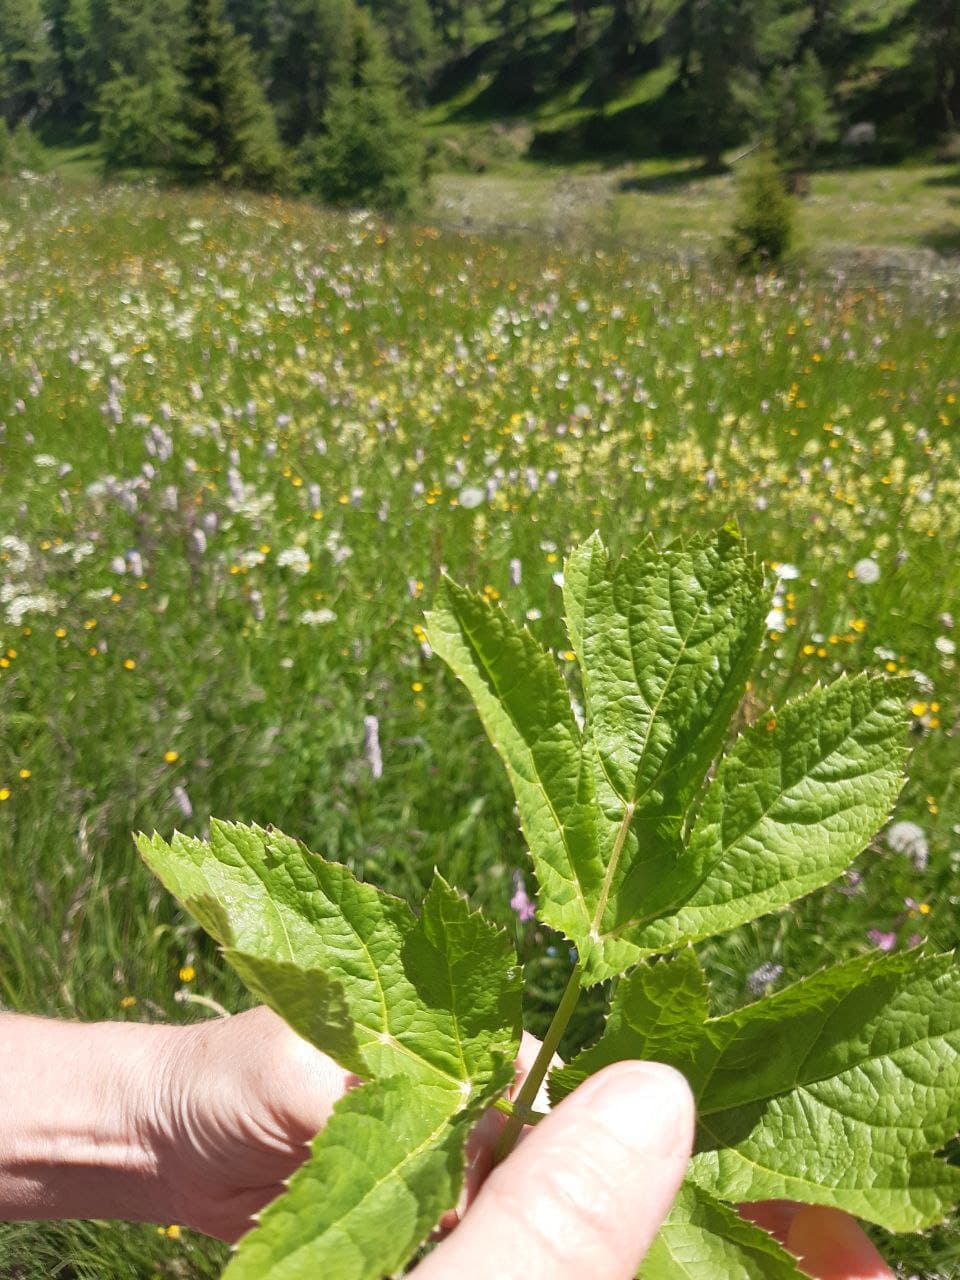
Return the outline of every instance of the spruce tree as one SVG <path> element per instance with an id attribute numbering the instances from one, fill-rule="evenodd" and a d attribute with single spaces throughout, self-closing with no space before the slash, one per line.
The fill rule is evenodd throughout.
<path id="1" fill-rule="evenodd" d="M 27 116 L 31 119 L 50 105 L 57 87 L 57 66 L 55 53 L 49 38 L 46 20 L 39 0 L 0 0 L 0 113 L 11 127 Z"/>
<path id="2" fill-rule="evenodd" d="M 109 171 L 126 168 L 175 169 L 188 137 L 183 123 L 184 79 L 179 68 L 184 58 L 186 0 L 99 0 L 89 11 L 91 22 L 98 27 L 102 53 L 108 60 L 108 70 L 102 73 L 95 101 L 105 168 Z"/>
<path id="3" fill-rule="evenodd" d="M 286 143 L 295 147 L 307 136 L 319 133 L 332 89 L 351 82 L 355 60 L 357 8 L 353 0 L 283 0 L 277 10 L 271 69 L 271 92 L 282 136 Z"/>
<path id="4" fill-rule="evenodd" d="M 808 48 L 799 60 L 776 68 L 769 78 L 760 112 L 760 122 L 768 136 L 772 137 L 779 160 L 793 176 L 809 168 L 819 144 L 836 137 L 836 120 L 824 72 L 813 50 Z"/>
<path id="5" fill-rule="evenodd" d="M 223 0 L 189 0 L 184 121 L 188 137 L 182 168 L 185 177 L 264 188 L 284 187 L 288 180 L 288 164 L 277 134 L 275 117 L 255 73 L 253 59 L 247 41 L 236 33 L 224 14 Z"/>
<path id="6" fill-rule="evenodd" d="M 794 239 L 794 209 L 773 147 L 765 142 L 750 159 L 737 184 L 737 205 L 729 246 L 736 263 L 746 269 L 757 270 L 777 264 L 788 254 Z"/>
<path id="7" fill-rule="evenodd" d="M 424 103 L 431 79 L 436 69 L 439 53 L 437 36 L 428 0 L 375 0 L 370 6 L 372 15 L 385 35 L 388 53 L 400 70 L 402 84 L 411 100 L 419 104 Z"/>
<path id="8" fill-rule="evenodd" d="M 416 206 L 423 180 L 424 150 L 414 118 L 397 83 L 396 70 L 384 50 L 378 34 L 364 11 L 357 12 L 351 80 L 332 89 L 320 136 L 307 140 L 301 149 L 304 185 L 331 204 L 403 212 Z"/>

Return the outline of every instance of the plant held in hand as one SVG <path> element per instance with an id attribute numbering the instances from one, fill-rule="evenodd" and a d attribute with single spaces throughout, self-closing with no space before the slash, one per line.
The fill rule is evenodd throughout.
<path id="1" fill-rule="evenodd" d="M 670 1277 L 800 1277 L 795 1260 L 731 1206 L 782 1197 L 846 1210 L 894 1231 L 915 1231 L 940 1220 L 960 1198 L 960 1171 L 934 1155 L 960 1123 L 960 973 L 952 956 L 859 956 L 725 1016 L 710 1017 L 707 985 L 691 944 L 781 908 L 840 874 L 885 821 L 901 785 L 906 737 L 903 683 L 861 675 L 819 688 L 754 723 L 728 744 L 730 725 L 762 643 L 767 605 L 764 575 L 734 528 L 660 550 L 648 541 L 614 565 L 596 534 L 571 554 L 564 571 L 564 611 L 582 677 L 585 723 L 581 729 L 556 663 L 498 607 L 447 580 L 428 617 L 430 644 L 466 685 L 511 778 L 539 886 L 539 914 L 576 947 L 578 960 L 535 1065 L 514 1103 L 505 1100 L 520 1035 L 520 969 L 510 944 L 437 875 L 418 913 L 273 830 L 215 823 L 210 840 L 139 838 L 148 864 L 218 942 L 248 987 L 306 1038 L 364 1081 L 343 1099 L 286 1193 L 266 1209 L 227 1268 L 228 1280 L 293 1280 L 323 1274 L 342 1280 L 370 1280 L 401 1269 L 460 1193 L 465 1138 L 476 1117 L 492 1104 L 509 1114 L 499 1154 L 515 1143 L 583 986 L 620 976 L 603 1035 L 548 1081 L 555 1102 L 604 1065 L 626 1058 L 658 1059 L 684 1071 L 698 1100 L 698 1135 L 689 1178 L 640 1272 L 648 1280 Z"/>

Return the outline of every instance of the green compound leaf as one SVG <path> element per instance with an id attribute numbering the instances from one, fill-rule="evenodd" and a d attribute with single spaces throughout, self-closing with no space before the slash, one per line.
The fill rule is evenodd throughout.
<path id="1" fill-rule="evenodd" d="M 725 528 L 711 540 L 698 538 L 660 552 L 650 539 L 612 566 L 597 533 L 571 554 L 565 566 L 564 601 L 570 636 L 582 670 L 588 727 L 607 787 L 624 804 L 634 804 L 634 822 L 644 822 L 644 814 L 681 816 L 723 740 L 761 644 L 767 607 L 762 569 L 744 552 L 738 533 Z"/>
<path id="2" fill-rule="evenodd" d="M 638 1273 L 638 1280 L 701 1280 L 705 1277 L 727 1280 L 805 1280 L 795 1259 L 781 1247 L 773 1237 L 755 1225 L 744 1220 L 731 1207 L 716 1200 L 694 1184 L 685 1183 L 671 1211 L 653 1242 Z"/>
<path id="3" fill-rule="evenodd" d="M 682 906 L 632 931 L 632 940 L 646 953 L 668 950 L 682 942 L 712 936 L 782 907 L 838 877 L 885 821 L 901 787 L 906 754 L 903 682 L 858 675 L 812 691 L 746 730 L 723 760 L 706 792 L 669 891 Z"/>
<path id="4" fill-rule="evenodd" d="M 506 934 L 486 923 L 436 874 L 418 920 L 405 903 L 355 879 L 344 866 L 326 861 L 277 831 L 214 821 L 209 843 L 177 834 L 169 844 L 156 836 L 137 839 L 141 854 L 166 886 L 216 939 L 248 987 L 309 1040 L 352 1072 L 365 1077 L 404 1075 L 434 1085 L 455 1085 L 461 1100 L 485 1088 L 515 1056 L 520 1034 L 520 972 Z"/>
<path id="5" fill-rule="evenodd" d="M 960 1198 L 960 1171 L 930 1154 L 952 1137 L 960 1124 L 960 968 L 952 955 L 923 958 L 909 954 L 861 957 L 817 974 L 759 1002 L 722 1017 L 683 1024 L 687 1014 L 702 1017 L 703 1004 L 690 953 L 674 962 L 641 967 L 619 984 L 607 1029 L 599 1041 L 551 1077 L 551 1096 L 556 1102 L 588 1075 L 615 1060 L 647 1056 L 672 1064 L 687 1076 L 697 1101 L 698 1129 L 691 1178 L 713 1195 L 735 1203 L 784 1198 L 841 1208 L 893 1231 L 913 1231 L 938 1223 Z"/>
<path id="6" fill-rule="evenodd" d="M 250 988 L 306 1038 L 356 1075 L 377 1078 L 346 1095 L 312 1148 L 311 1160 L 292 1178 L 288 1192 L 265 1210 L 259 1226 L 246 1236 L 225 1274 L 233 1280 L 290 1280 L 325 1275 L 351 1280 L 393 1273 L 407 1261 L 447 1209 L 455 1206 L 462 1181 L 465 1138 L 474 1119 L 512 1083 L 520 1032 L 520 972 L 507 935 L 489 925 L 436 873 L 418 919 L 403 902 L 357 881 L 344 867 L 321 859 L 278 831 L 214 822 L 209 843 L 178 835 L 169 844 L 157 837 L 137 839 L 140 851 L 156 874 L 224 948 L 224 954 Z"/>
<path id="7" fill-rule="evenodd" d="M 445 1212 L 456 1204 L 462 1183 L 464 1142 L 478 1105 L 463 1112 L 457 1090 L 396 1076 L 360 1086 L 341 1099 L 322 1133 L 313 1141 L 311 1158 L 290 1180 L 288 1192 L 262 1212 L 259 1226 L 243 1238 L 223 1280 L 314 1280 L 322 1276 L 344 1280 L 376 1280 L 399 1271 Z M 513 1075 L 508 1071 L 495 1085 L 503 1088 Z"/>
<path id="8" fill-rule="evenodd" d="M 901 783 L 905 733 L 902 682 L 857 677 L 813 692 L 748 730 L 736 743 L 696 805 L 706 773 L 720 748 L 762 641 L 767 603 L 763 573 L 732 528 L 660 551 L 649 541 L 613 566 L 597 534 L 572 553 L 565 568 L 564 593 L 569 632 L 581 666 L 586 722 L 580 732 L 557 664 L 498 607 L 446 581 L 428 618 L 431 645 L 468 687 L 488 734 L 508 769 L 540 886 L 540 915 L 577 946 L 586 984 L 623 972 L 644 957 L 745 923 L 829 882 L 851 862 L 885 820 Z"/>
<path id="9" fill-rule="evenodd" d="M 443 583 L 427 618 L 429 644 L 466 684 L 490 738 L 503 759 L 517 797 L 523 828 L 536 865 L 545 919 L 583 948 L 588 942 L 593 905 L 598 901 L 606 873 L 598 840 L 593 777 L 581 767 L 581 739 L 565 685 L 552 658 L 543 652 L 527 630 L 515 627 L 502 609 L 447 580 Z"/>

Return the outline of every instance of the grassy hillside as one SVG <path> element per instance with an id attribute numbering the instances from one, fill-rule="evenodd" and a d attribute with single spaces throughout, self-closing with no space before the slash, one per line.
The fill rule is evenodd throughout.
<path id="1" fill-rule="evenodd" d="M 532 157 L 564 163 L 606 156 L 618 160 L 694 156 L 698 153 L 697 124 L 678 54 L 662 37 L 638 43 L 632 52 L 610 49 L 611 5 L 590 7 L 578 39 L 570 0 L 529 0 L 521 23 L 467 29 L 464 54 L 451 58 L 432 87 L 426 122 L 438 138 L 452 140 L 463 148 L 479 147 L 491 126 L 523 126 Z M 835 95 L 841 136 L 846 125 L 866 118 L 878 124 L 878 135 L 870 159 L 904 159 L 912 150 L 902 113 L 908 104 L 905 76 L 915 53 L 916 34 L 896 0 L 879 0 L 850 21 Z"/>
<path id="2" fill-rule="evenodd" d="M 624 245 L 649 252 L 690 257 L 721 255 L 733 214 L 736 174 L 704 175 L 695 162 L 662 160 L 609 166 L 581 165 L 566 170 L 520 161 L 480 174 L 440 172 L 434 176 L 431 214 L 442 223 L 493 233 L 522 231 L 547 234 L 570 244 Z M 919 164 L 910 166 L 825 169 L 812 174 L 810 195 L 796 204 L 801 253 L 815 263 L 878 273 L 934 267 L 938 256 L 960 253 L 960 171 L 945 165 Z"/>

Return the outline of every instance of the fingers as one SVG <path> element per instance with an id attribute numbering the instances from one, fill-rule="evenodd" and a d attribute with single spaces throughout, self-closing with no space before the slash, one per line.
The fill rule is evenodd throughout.
<path id="1" fill-rule="evenodd" d="M 798 1208 L 790 1225 L 785 1242 L 787 1249 L 798 1257 L 803 1270 L 816 1280 L 893 1280 L 894 1273 L 886 1264 L 854 1219 L 847 1214 L 831 1208 L 804 1205 Z"/>
<path id="2" fill-rule="evenodd" d="M 493 1153 L 506 1120 L 502 1113 L 490 1108 L 473 1129 L 466 1143 L 466 1165 L 463 1186 L 457 1207 L 443 1215 L 439 1224 L 439 1232 L 444 1235 L 455 1228 L 475 1199 L 493 1164 Z M 524 1031 L 515 1061 L 516 1079 L 506 1094 L 510 1099 L 514 1099 L 534 1063 L 542 1043 L 528 1032 Z M 534 1109 L 543 1112 L 551 1110 L 545 1077 L 534 1103 Z M 554 1053 L 550 1067 L 562 1066 L 562 1060 Z"/>
<path id="3" fill-rule="evenodd" d="M 693 1142 L 694 1106 L 686 1081 L 672 1069 L 659 1064 L 623 1062 L 604 1069 L 581 1086 L 530 1133 L 505 1162 L 493 1171 L 460 1227 L 417 1269 L 417 1280 L 485 1280 L 493 1274 L 502 1280 L 579 1280 L 586 1274 L 598 1280 L 630 1280 L 672 1203 L 686 1168 Z"/>
<path id="4" fill-rule="evenodd" d="M 817 1206 L 802 1205 L 792 1201 L 770 1201 L 740 1206 L 740 1215 L 769 1232 L 792 1253 L 798 1257 L 805 1273 L 815 1280 L 894 1280 L 894 1273 L 887 1265 L 857 1223 L 850 1215 L 834 1209 Z"/>
<path id="5" fill-rule="evenodd" d="M 785 1200 L 772 1200 L 760 1202 L 744 1204 L 739 1207 L 739 1215 L 746 1220 L 754 1223 L 773 1236 L 780 1244 L 785 1246 L 791 1224 L 801 1206 L 797 1202 Z"/>

